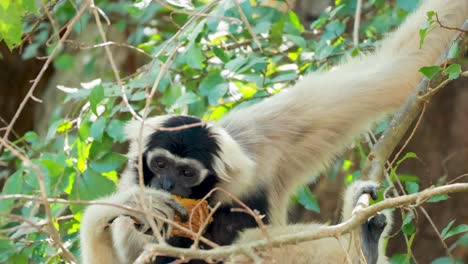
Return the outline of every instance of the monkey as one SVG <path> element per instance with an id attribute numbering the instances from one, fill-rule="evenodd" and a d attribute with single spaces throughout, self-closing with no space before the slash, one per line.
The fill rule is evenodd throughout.
<path id="1" fill-rule="evenodd" d="M 410 14 L 400 27 L 383 39 L 380 47 L 370 54 L 350 59 L 328 72 L 316 72 L 306 75 L 293 86 L 255 104 L 233 110 L 216 123 L 205 122 L 195 117 L 179 116 L 160 116 L 141 121 L 130 121 L 125 130 L 130 143 L 127 166 L 121 176 L 117 192 L 101 201 L 133 206 L 140 204 L 135 196 L 139 193 L 150 201 L 149 205 L 155 213 L 172 218 L 175 214 L 186 215 L 169 194 L 181 194 L 187 198 L 201 197 L 214 188 L 224 189 L 251 207 L 265 214 L 265 222 L 273 227 L 287 226 L 289 196 L 297 186 L 309 182 L 311 175 L 320 173 L 345 149 L 356 135 L 367 129 L 370 123 L 383 114 L 396 109 L 411 95 L 420 78 L 419 68 L 433 64 L 457 32 L 436 26 L 426 34 L 424 44 L 420 47 L 419 29 L 427 20 L 426 13 L 431 10 L 436 11 L 441 22 L 446 25 L 460 26 L 468 16 L 468 0 L 425 0 L 414 13 Z M 125 263 L 129 260 L 127 252 L 138 255 L 138 250 L 115 244 L 120 231 L 113 227 L 142 216 L 131 214 L 119 208 L 96 204 L 89 207 L 84 213 L 81 225 L 81 247 L 83 263 Z M 210 205 L 218 201 L 223 204 L 215 218 L 220 217 L 210 225 L 205 235 L 221 245 L 232 244 L 243 230 L 256 227 L 256 223 L 230 211 L 230 207 L 234 206 L 232 197 L 222 192 L 216 192 L 209 199 Z M 143 179 L 146 186 L 143 192 L 135 189 L 139 182 L 138 167 L 140 127 L 142 131 Z M 157 158 L 164 158 L 170 166 L 168 174 L 163 175 L 159 173 Z M 190 180 L 184 177 L 183 166 L 190 167 L 188 174 L 196 178 Z M 370 244 L 362 248 L 371 248 L 380 245 Z M 353 202 L 345 200 L 345 207 Z M 298 251 L 309 249 L 299 246 Z M 132 234 L 133 239 L 139 235 Z"/>

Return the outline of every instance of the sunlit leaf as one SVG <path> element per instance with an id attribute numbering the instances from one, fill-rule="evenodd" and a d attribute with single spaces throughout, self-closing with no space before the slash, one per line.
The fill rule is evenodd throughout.
<path id="1" fill-rule="evenodd" d="M 309 186 L 302 186 L 297 193 L 297 198 L 298 202 L 302 205 L 308 210 L 310 210 L 315 212 L 320 213 L 320 209 L 316 196 L 312 193 L 308 187 Z"/>
<path id="2" fill-rule="evenodd" d="M 438 66 L 428 66 L 426 67 L 421 67 L 419 71 L 423 74 L 429 79 L 431 79 L 440 71 L 440 67 Z"/>
<path id="3" fill-rule="evenodd" d="M 225 80 L 218 71 L 213 71 L 205 78 L 204 78 L 200 84 L 199 89 L 200 94 L 208 97 L 208 100 L 211 105 L 216 105 L 219 98 L 220 98 L 227 92 L 228 88 L 228 86 Z"/>
<path id="4" fill-rule="evenodd" d="M 89 95 L 89 103 L 90 101 L 91 108 L 96 115 L 97 113 L 97 107 L 102 100 L 103 100 L 105 96 L 104 93 L 104 89 L 102 85 L 97 85 L 99 86 L 94 87 Z"/>
<path id="5" fill-rule="evenodd" d="M 417 193 L 419 190 L 419 185 L 415 182 L 405 182 L 406 189 L 409 194 Z"/>
<path id="6" fill-rule="evenodd" d="M 414 216 L 412 212 L 408 212 L 410 213 L 407 213 L 403 221 L 401 229 L 406 235 L 410 235 L 414 233 L 416 229 L 412 221 L 413 221 Z"/>
<path id="7" fill-rule="evenodd" d="M 446 232 L 442 235 L 442 232 L 441 234 L 443 238 L 444 239 L 446 239 L 452 236 L 463 233 L 468 232 L 468 225 L 466 224 L 462 224 L 455 227 L 449 231 Z"/>
<path id="8" fill-rule="evenodd" d="M 449 80 L 453 80 L 458 78 L 460 75 L 462 70 L 460 64 L 451 64 L 451 65 L 447 67 L 444 71 L 444 73 L 449 75 Z"/>

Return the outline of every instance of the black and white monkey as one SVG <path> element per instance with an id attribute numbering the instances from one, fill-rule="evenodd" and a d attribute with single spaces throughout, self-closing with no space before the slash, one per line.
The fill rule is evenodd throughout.
<path id="1" fill-rule="evenodd" d="M 142 133 L 143 161 L 143 174 L 146 187 L 143 194 L 138 185 L 138 137 L 141 124 L 138 120 L 129 123 L 126 130 L 130 145 L 128 156 L 129 162 L 121 178 L 117 193 L 100 201 L 135 207 L 141 202 L 137 194 L 143 195 L 146 206 L 156 213 L 172 218 L 174 214 L 187 215 L 182 206 L 172 198 L 169 193 L 191 198 L 200 198 L 216 186 L 222 188 L 239 198 L 249 206 L 265 214 L 272 235 L 317 228 L 317 224 L 297 225 L 287 225 L 287 212 L 289 196 L 298 186 L 310 180 L 310 175 L 324 170 L 338 154 L 342 152 L 355 136 L 368 128 L 370 122 L 385 112 L 391 111 L 400 106 L 411 93 L 421 77 L 418 71 L 420 67 L 433 64 L 457 32 L 435 26 L 425 38 L 424 45 L 420 48 L 419 28 L 425 23 L 427 10 L 436 11 L 443 25 L 460 26 L 468 17 L 468 0 L 426 0 L 398 29 L 383 40 L 381 47 L 372 54 L 348 61 L 328 72 L 312 73 L 299 80 L 296 85 L 252 106 L 234 110 L 216 123 L 200 123 L 199 118 L 183 116 L 160 116 L 145 120 Z M 92 205 L 84 213 L 81 226 L 81 246 L 83 263 L 129 263 L 136 259 L 146 243 L 155 241 L 153 237 L 142 233 L 135 225 L 134 219 L 145 220 L 140 216 L 119 208 L 103 205 Z M 261 236 L 255 222 L 244 214 L 229 211 L 234 201 L 222 193 L 218 192 L 208 200 L 211 204 L 220 201 L 224 204 L 218 211 L 204 236 L 221 245 L 230 244 L 236 239 L 242 241 Z M 286 247 L 288 254 L 280 249 L 275 249 L 273 257 L 289 256 L 287 263 L 332 263 L 335 256 L 344 257 L 342 247 L 326 239 Z M 383 215 L 366 222 L 367 228 L 361 227 L 361 237 L 364 254 L 369 263 L 385 263 L 385 256 L 376 252 L 386 220 Z M 355 188 L 365 183 L 359 182 L 349 188 L 345 197 L 343 213 L 345 219 L 356 201 L 351 198 L 369 188 Z M 359 257 L 354 253 L 349 255 L 356 263 Z M 189 128 L 170 130 L 185 125 Z M 185 241 L 174 241 L 178 245 Z"/>

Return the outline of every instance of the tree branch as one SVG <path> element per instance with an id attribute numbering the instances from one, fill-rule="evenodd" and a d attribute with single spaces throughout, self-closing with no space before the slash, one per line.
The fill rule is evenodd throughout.
<path id="1" fill-rule="evenodd" d="M 351 218 L 344 222 L 336 225 L 329 226 L 325 226 L 319 229 L 312 229 L 292 234 L 278 236 L 270 239 L 270 242 L 266 239 L 254 241 L 248 243 L 221 247 L 209 250 L 182 249 L 166 245 L 149 244 L 140 256 L 135 263 L 148 263 L 155 255 L 164 255 L 181 258 L 181 257 L 194 259 L 217 260 L 223 260 L 235 255 L 239 255 L 252 250 L 263 250 L 269 247 L 280 247 L 286 245 L 296 244 L 328 237 L 334 237 L 342 235 L 351 231 L 367 220 L 368 218 L 385 209 L 399 207 L 413 203 L 420 204 L 432 197 L 443 194 L 447 194 L 459 192 L 468 192 L 468 183 L 457 183 L 438 187 L 429 188 L 418 193 L 387 199 L 378 203 L 356 212 Z"/>

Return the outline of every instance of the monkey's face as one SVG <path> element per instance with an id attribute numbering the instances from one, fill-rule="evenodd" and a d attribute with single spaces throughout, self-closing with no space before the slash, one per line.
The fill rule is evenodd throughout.
<path id="1" fill-rule="evenodd" d="M 169 118 L 160 125 L 162 129 L 158 129 L 147 138 L 145 147 L 143 167 L 144 180 L 146 185 L 157 189 L 161 189 L 186 198 L 190 198 L 199 199 L 206 195 L 215 185 L 218 180 L 214 168 L 214 159 L 221 151 L 215 136 L 210 128 L 201 123 L 200 119 L 188 116 L 174 116 Z M 162 128 L 172 128 L 167 130 Z"/>
<path id="2" fill-rule="evenodd" d="M 145 154 L 146 171 L 144 169 L 144 175 L 145 185 L 158 189 L 161 189 L 183 197 L 190 197 L 193 188 L 200 185 L 205 180 L 209 174 L 209 170 L 204 167 L 200 162 L 194 159 L 178 157 L 166 150 L 157 148 L 149 151 Z"/>

